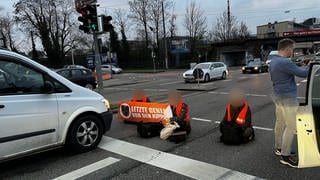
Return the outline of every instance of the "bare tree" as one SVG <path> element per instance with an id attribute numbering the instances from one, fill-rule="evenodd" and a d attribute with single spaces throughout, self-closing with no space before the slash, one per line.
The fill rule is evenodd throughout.
<path id="1" fill-rule="evenodd" d="M 123 9 L 116 9 L 114 13 L 114 16 L 113 21 L 115 25 L 119 27 L 121 34 L 122 40 L 127 39 L 127 33 L 129 30 L 131 25 L 129 19 L 129 14 Z"/>
<path id="2" fill-rule="evenodd" d="M 241 38 L 246 38 L 250 36 L 250 30 L 249 32 L 248 27 L 245 22 L 241 22 L 238 30 L 238 36 Z"/>
<path id="3" fill-rule="evenodd" d="M 177 27 L 176 24 L 176 19 L 177 17 L 173 12 L 169 20 L 169 35 L 171 39 L 175 36 L 176 36 Z"/>
<path id="4" fill-rule="evenodd" d="M 130 0 L 129 3 L 131 14 L 132 12 L 131 16 L 138 24 L 139 25 L 143 26 L 144 36 L 145 44 L 145 48 L 148 48 L 149 43 L 148 28 L 148 23 L 147 25 L 148 17 L 148 8 L 149 0 Z"/>
<path id="5" fill-rule="evenodd" d="M 4 16 L 0 17 L 0 32 L 2 44 L 4 48 L 7 48 L 13 51 L 18 51 L 16 45 L 14 38 L 13 40 L 14 28 L 14 22 L 12 18 L 7 15 L 8 16 Z"/>
<path id="6" fill-rule="evenodd" d="M 226 41 L 231 39 L 235 39 L 244 38 L 248 37 L 250 33 L 249 34 L 248 28 L 244 22 L 241 22 L 240 26 L 239 27 L 239 23 L 235 16 L 231 15 L 230 18 L 230 32 L 228 29 L 229 24 L 228 19 L 228 15 L 226 11 L 225 10 L 221 16 L 217 18 L 217 22 L 212 32 L 211 31 L 213 39 L 213 40 L 218 41 Z"/>
<path id="7" fill-rule="evenodd" d="M 199 40 L 201 40 L 204 36 L 206 32 L 207 26 L 207 19 L 204 15 L 204 13 L 203 9 L 193 1 L 186 7 L 185 11 L 186 11 L 184 20 L 184 24 L 183 24 L 187 31 L 190 38 L 191 48 L 191 50 L 193 53 Z"/>
<path id="8" fill-rule="evenodd" d="M 14 5 L 15 11 L 15 17 L 16 21 L 22 24 L 26 31 L 32 29 L 36 31 L 36 35 L 40 38 L 43 47 L 50 62 L 55 66 L 59 66 L 63 60 L 65 56 L 71 49 L 76 44 L 81 40 L 83 35 L 79 34 L 79 32 L 76 28 L 75 22 L 75 12 L 72 0 L 20 0 Z"/>
<path id="9" fill-rule="evenodd" d="M 119 55 L 118 53 L 119 62 L 123 64 L 127 63 L 129 61 L 130 57 L 130 48 L 129 44 L 127 40 L 127 33 L 131 25 L 129 20 L 129 16 L 127 12 L 125 10 L 121 9 L 117 9 L 114 14 L 114 24 L 120 28 L 121 38 L 121 51 Z"/>

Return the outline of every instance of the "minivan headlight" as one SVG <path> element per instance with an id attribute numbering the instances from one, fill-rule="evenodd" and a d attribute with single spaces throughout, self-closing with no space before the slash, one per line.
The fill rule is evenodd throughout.
<path id="1" fill-rule="evenodd" d="M 107 99 L 103 99 L 101 100 L 108 109 L 110 109 L 110 104 L 108 100 Z"/>
<path id="2" fill-rule="evenodd" d="M 254 67 L 255 70 L 258 70 L 258 67 Z"/>
<path id="3" fill-rule="evenodd" d="M 245 67 L 242 67 L 242 70 L 245 70 Z"/>

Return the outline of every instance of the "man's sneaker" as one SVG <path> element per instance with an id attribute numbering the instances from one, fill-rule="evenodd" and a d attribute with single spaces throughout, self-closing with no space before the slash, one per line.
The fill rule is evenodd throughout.
<path id="1" fill-rule="evenodd" d="M 275 151 L 275 155 L 280 156 L 281 156 L 281 149 L 276 149 Z M 295 152 L 291 152 L 291 155 L 296 155 L 296 153 Z"/>
<path id="2" fill-rule="evenodd" d="M 277 149 L 276 148 L 275 153 L 277 156 L 281 156 L 281 149 Z"/>
<path id="3" fill-rule="evenodd" d="M 280 156 L 282 157 L 280 161 L 280 163 L 287 165 L 291 166 L 289 167 L 297 168 L 298 166 L 298 161 L 296 160 L 291 156 Z"/>

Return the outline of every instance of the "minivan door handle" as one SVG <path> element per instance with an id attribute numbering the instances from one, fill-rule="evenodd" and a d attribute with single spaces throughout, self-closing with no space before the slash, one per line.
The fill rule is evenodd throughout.
<path id="1" fill-rule="evenodd" d="M 0 109 L 5 108 L 5 105 L 0 105 Z"/>

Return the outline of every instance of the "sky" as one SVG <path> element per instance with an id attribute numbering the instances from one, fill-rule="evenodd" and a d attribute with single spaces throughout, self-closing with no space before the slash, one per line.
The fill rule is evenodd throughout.
<path id="1" fill-rule="evenodd" d="M 291 0 L 230 0 L 231 12 L 239 21 L 244 21 L 248 25 L 249 29 L 252 34 L 256 34 L 256 26 L 269 23 L 268 22 L 291 20 L 295 19 L 297 22 L 301 22 L 306 19 L 310 17 L 316 17 L 320 18 L 320 0 L 297 0 L 299 1 Z M 223 13 L 227 8 L 227 0 L 194 0 L 205 12 L 205 16 L 207 17 L 209 31 L 216 23 L 217 17 Z M 178 27 L 178 31 L 179 35 L 187 34 L 182 26 L 186 7 L 193 0 L 173 0 L 175 4 L 175 12 L 178 16 L 177 21 Z M 128 11 L 129 7 L 128 4 L 128 0 L 99 0 L 101 10 L 114 11 L 112 10 L 120 8 Z M 289 11 L 289 13 L 285 13 L 285 11 Z"/>
<path id="2" fill-rule="evenodd" d="M 231 12 L 239 21 L 245 22 L 248 26 L 251 34 L 256 34 L 256 26 L 258 26 L 269 22 L 291 20 L 295 19 L 297 22 L 301 22 L 306 19 L 312 17 L 316 17 L 320 18 L 320 0 L 244 0 L 230 0 Z M 204 11 L 207 18 L 209 32 L 215 26 L 217 17 L 223 13 L 227 8 L 227 0 L 173 0 L 175 5 L 175 13 L 177 16 L 177 35 L 185 35 L 186 33 L 183 26 L 183 21 L 186 7 L 191 1 L 195 1 Z M 129 11 L 128 0 L 98 0 L 99 6 L 98 12 L 110 12 L 110 15 L 116 9 L 121 9 L 124 11 Z M 0 14 L 14 11 L 12 5 L 18 0 L 1 0 L 0 7 Z M 134 38 L 134 31 L 131 31 L 129 38 Z"/>

